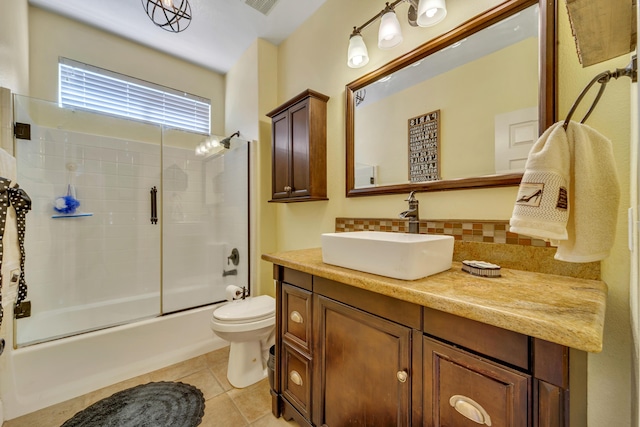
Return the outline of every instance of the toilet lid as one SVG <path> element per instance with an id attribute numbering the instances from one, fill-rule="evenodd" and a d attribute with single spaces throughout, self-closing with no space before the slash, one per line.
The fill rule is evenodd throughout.
<path id="1" fill-rule="evenodd" d="M 255 297 L 250 297 L 244 300 L 233 301 L 215 310 L 213 316 L 217 319 L 227 321 L 258 320 L 275 315 L 275 299 L 267 295 L 262 295 Z"/>

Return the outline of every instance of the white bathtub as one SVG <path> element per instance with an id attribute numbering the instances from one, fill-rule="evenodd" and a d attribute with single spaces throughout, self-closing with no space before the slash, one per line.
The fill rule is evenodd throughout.
<path id="1" fill-rule="evenodd" d="M 0 357 L 0 394 L 3 411 L 0 415 L 0 425 L 3 417 L 8 420 L 124 380 L 224 347 L 229 344 L 212 333 L 209 324 L 214 305 L 152 319 L 12 350 L 12 339 L 4 333 L 8 346 Z M 6 312 L 3 329 L 10 325 L 11 313 Z"/>

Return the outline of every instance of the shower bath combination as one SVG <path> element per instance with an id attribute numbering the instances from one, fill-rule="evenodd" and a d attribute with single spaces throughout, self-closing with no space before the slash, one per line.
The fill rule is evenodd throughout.
<path id="1" fill-rule="evenodd" d="M 239 131 L 221 141 L 224 151 L 203 156 L 195 150 L 206 139 L 203 135 L 90 113 L 60 109 L 55 103 L 14 95 L 14 121 L 31 124 L 30 139 L 15 139 L 18 181 L 33 200 L 25 240 L 27 259 L 25 269 L 33 311 L 30 317 L 14 320 L 2 328 L 7 333 L 15 329 L 0 360 L 14 375 L 0 378 L 0 390 L 8 419 L 127 378 L 227 345 L 213 334 L 208 323 L 215 306 L 226 299 L 225 289 L 229 285 L 249 286 L 249 142 L 239 139 Z M 74 187 L 74 196 L 91 216 L 67 215 L 54 211 L 54 200 L 67 192 L 70 182 Z M 224 274 L 230 262 L 236 274 Z M 153 195 L 155 206 L 148 201 Z"/>

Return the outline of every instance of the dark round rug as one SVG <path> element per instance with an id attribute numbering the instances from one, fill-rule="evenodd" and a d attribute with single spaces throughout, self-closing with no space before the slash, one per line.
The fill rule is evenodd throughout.
<path id="1" fill-rule="evenodd" d="M 79 412 L 61 426 L 64 427 L 195 427 L 201 423 L 205 407 L 203 394 L 199 389 L 191 385 L 178 382 L 152 382 L 118 392 L 106 398 L 99 401 Z"/>

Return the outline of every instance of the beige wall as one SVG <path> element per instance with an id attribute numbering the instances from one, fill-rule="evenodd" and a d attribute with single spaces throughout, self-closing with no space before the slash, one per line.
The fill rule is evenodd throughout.
<path id="1" fill-rule="evenodd" d="M 0 13 L 0 147 L 13 155 L 13 121 L 11 92 L 28 94 L 29 54 L 29 42 L 27 22 L 28 6 L 27 0 L 14 0 L 2 4 L 2 13 Z"/>
<path id="2" fill-rule="evenodd" d="M 618 169 L 618 174 L 622 195 L 620 202 L 615 246 L 609 258 L 602 262 L 602 278 L 609 286 L 604 336 L 604 348 L 601 353 L 588 355 L 588 418 L 590 426 L 613 425 L 628 426 L 631 422 L 632 407 L 637 407 L 637 401 L 631 401 L 632 389 L 632 346 L 629 301 L 630 259 L 628 247 L 627 211 L 630 206 L 630 104 L 630 79 L 625 78 L 608 84 L 604 95 L 587 123 L 611 139 Z M 560 27 L 559 64 L 559 111 L 563 114 L 568 111 L 579 93 L 594 76 L 605 70 L 625 67 L 631 61 L 628 55 L 582 69 L 578 61 L 565 8 L 560 7 L 559 20 Z M 581 119 L 590 104 L 591 97 L 584 100 L 574 118 Z"/>
<path id="3" fill-rule="evenodd" d="M 345 152 L 344 85 L 375 69 L 498 2 L 451 0 L 447 2 L 449 13 L 445 21 L 433 28 L 409 28 L 405 19 L 401 19 L 405 41 L 397 49 L 382 51 L 376 48 L 377 24 L 362 32 L 372 60 L 362 69 L 350 69 L 345 65 L 348 37 L 353 26 L 360 25 L 380 10 L 382 2 L 328 0 L 317 13 L 280 46 L 278 53 L 278 104 L 283 102 L 305 89 L 310 88 L 329 95 L 327 128 L 328 138 L 328 202 L 282 204 L 277 207 L 276 223 L 278 251 L 320 246 L 320 233 L 333 231 L 335 216 L 364 217 L 394 217 L 406 207 L 405 195 L 345 198 Z M 610 289 L 605 327 L 604 349 L 601 354 L 589 354 L 588 393 L 588 417 L 590 426 L 630 426 L 631 400 L 631 339 L 629 305 L 629 281 L 630 259 L 627 247 L 626 216 L 629 200 L 630 167 L 629 162 L 630 117 L 629 79 L 608 84 L 606 93 L 588 123 L 613 141 L 622 193 L 615 246 L 610 257 L 602 263 L 603 277 Z M 508 219 L 512 211 L 517 188 L 419 193 L 421 218 Z M 604 69 L 627 66 L 628 56 L 582 69 L 578 61 L 563 1 L 559 0 L 560 39 L 559 108 L 561 116 L 567 112 L 577 95 L 591 78 Z M 406 6 L 399 5 L 399 16 L 404 16 Z"/>
<path id="4" fill-rule="evenodd" d="M 27 0 L 10 0 L 2 3 L 2 11 L 0 14 L 0 87 L 8 88 L 13 92 L 21 93 L 28 96 L 29 56 L 29 46 L 28 27 L 23 24 L 27 21 L 28 7 Z"/>
<path id="5" fill-rule="evenodd" d="M 29 7 L 29 50 L 30 54 L 29 95 L 36 98 L 57 102 L 58 94 L 58 56 L 64 57 L 183 91 L 210 99 L 212 104 L 212 116 L 211 133 L 220 135 L 224 133 L 225 77 L 219 74 L 176 58 L 128 41 L 124 39 L 35 7 Z"/>

